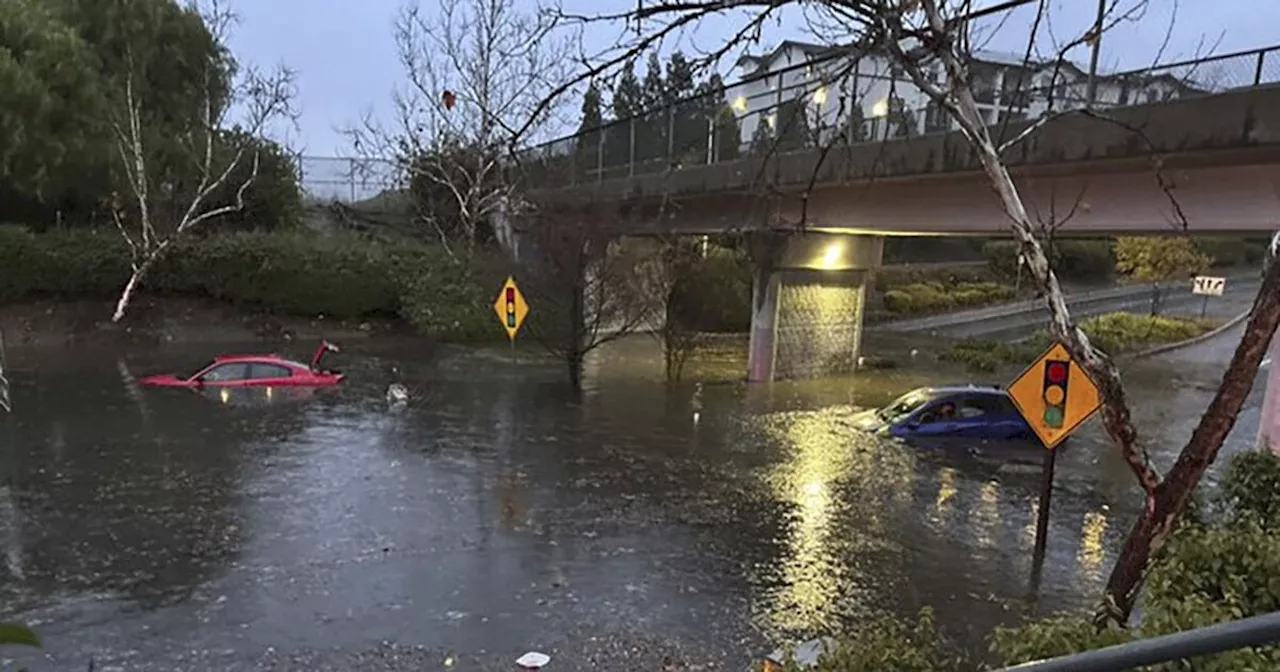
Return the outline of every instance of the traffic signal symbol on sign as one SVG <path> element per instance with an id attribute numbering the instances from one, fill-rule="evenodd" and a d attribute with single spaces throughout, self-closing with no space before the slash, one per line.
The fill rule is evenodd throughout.
<path id="1" fill-rule="evenodd" d="M 514 340 L 529 312 L 529 307 L 513 278 L 509 277 L 504 284 L 493 305 L 494 309 L 510 339 Z"/>
<path id="2" fill-rule="evenodd" d="M 1007 390 L 1017 409 L 1046 447 L 1053 448 L 1074 431 L 1100 407 L 1100 395 L 1098 389 L 1084 368 L 1074 361 L 1062 343 L 1055 343 L 1010 384 Z"/>
<path id="3" fill-rule="evenodd" d="M 1065 418 L 1067 396 L 1067 387 L 1070 369 L 1070 361 L 1052 360 L 1045 360 L 1044 366 L 1043 399 L 1045 405 L 1042 417 L 1044 426 L 1055 429 L 1061 429 Z"/>

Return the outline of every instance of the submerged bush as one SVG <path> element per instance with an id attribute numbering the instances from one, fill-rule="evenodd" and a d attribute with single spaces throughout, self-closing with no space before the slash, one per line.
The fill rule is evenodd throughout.
<path id="1" fill-rule="evenodd" d="M 401 317 L 427 335 L 444 340 L 468 340 L 500 337 L 490 306 L 503 276 L 484 263 L 457 262 L 438 247 L 413 243 L 383 244 L 352 235 L 320 236 L 298 232 L 249 232 L 186 238 L 175 244 L 144 280 L 143 295 L 212 299 L 276 314 L 348 319 Z M 11 303 L 46 300 L 108 300 L 116 298 L 129 277 L 129 248 L 116 232 L 85 230 L 36 234 L 17 227 L 0 227 L 0 302 Z"/>

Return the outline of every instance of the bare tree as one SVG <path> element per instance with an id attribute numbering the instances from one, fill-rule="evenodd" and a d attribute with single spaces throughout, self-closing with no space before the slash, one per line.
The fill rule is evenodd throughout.
<path id="1" fill-rule="evenodd" d="M 570 384 L 580 391 L 586 357 L 601 346 L 632 333 L 653 319 L 658 303 L 644 299 L 648 288 L 636 269 L 644 267 L 643 252 L 618 243 L 626 221 L 615 205 L 576 203 L 563 205 L 540 203 L 520 219 L 522 225 L 519 233 L 532 249 L 530 254 L 522 256 L 523 282 L 542 316 L 530 323 L 532 334 L 550 352 L 565 363 Z"/>
<path id="2" fill-rule="evenodd" d="M 654 333 L 663 346 L 665 378 L 670 382 L 678 382 L 682 378 L 685 365 L 698 344 L 700 334 L 694 329 L 685 324 L 681 312 L 682 290 L 686 290 L 691 275 L 704 260 L 696 246 L 679 239 L 663 240 L 659 252 L 654 256 L 652 290 L 660 299 L 661 323 Z"/>
<path id="3" fill-rule="evenodd" d="M 200 82 L 194 82 L 192 96 L 198 96 L 204 113 L 198 124 L 172 139 L 191 160 L 191 175 L 170 182 L 163 177 L 161 149 L 151 142 L 157 131 L 149 127 L 138 72 L 132 65 L 133 59 L 126 53 L 129 66 L 124 85 L 123 107 L 112 119 L 117 149 L 131 194 L 124 199 L 112 198 L 113 218 L 130 251 L 131 276 L 119 296 L 111 321 L 118 322 L 124 317 L 138 287 L 171 246 L 191 230 L 211 220 L 244 209 L 244 194 L 257 176 L 259 141 L 269 125 L 282 119 L 293 119 L 294 73 L 282 67 L 266 73 L 251 66 L 240 66 L 231 87 L 229 99 L 224 99 L 220 84 L 225 63 L 208 63 Z M 192 8 L 199 11 L 217 44 L 224 44 L 234 18 L 233 14 L 215 2 L 203 7 L 193 3 Z M 232 202 L 213 206 L 213 195 L 234 187 Z M 228 112 L 238 106 L 242 115 L 233 129 L 226 126 Z M 232 185 L 232 176 L 243 172 L 246 165 L 249 174 Z"/>
<path id="4" fill-rule="evenodd" d="M 1089 372 L 1101 390 L 1103 424 L 1145 494 L 1145 504 L 1112 571 L 1099 621 L 1127 622 L 1152 555 L 1164 544 L 1206 468 L 1212 463 L 1241 409 L 1280 317 L 1280 265 L 1273 265 L 1266 275 L 1240 343 L 1218 391 L 1173 467 L 1162 477 L 1140 444 L 1119 372 L 1111 358 L 1093 346 L 1073 320 L 1038 233 L 1047 226 L 1031 213 L 1008 169 L 1004 153 L 1062 116 L 1079 115 L 1126 127 L 1142 145 L 1143 132 L 1095 110 L 1092 105 L 1059 107 L 1052 103 L 1052 93 L 1061 79 L 1068 51 L 1082 44 L 1094 45 L 1110 27 L 1141 17 L 1146 0 L 1108 0 L 1095 25 L 1055 48 L 1053 57 L 1040 57 L 1036 38 L 1047 15 L 1047 0 L 1017 0 L 978 10 L 968 2 L 950 3 L 939 0 L 691 0 L 653 0 L 621 13 L 564 18 L 585 23 L 624 21 L 636 27 L 635 38 L 583 69 L 581 78 L 593 78 L 651 48 L 707 16 L 736 8 L 745 21 L 729 42 L 706 56 L 705 65 L 755 40 L 769 20 L 789 8 L 800 11 L 828 36 L 839 36 L 832 46 L 838 49 L 853 42 L 847 53 L 854 60 L 869 52 L 886 55 L 908 74 L 913 84 L 956 123 L 974 151 L 1009 220 L 1011 232 L 1050 312 L 1050 331 Z M 1010 140 L 998 141 L 993 130 L 1004 136 L 1005 127 L 989 127 L 976 102 L 973 76 L 975 19 L 1029 3 L 1039 5 L 1023 64 L 1030 70 L 1053 64 L 1047 113 L 1017 131 Z M 1158 181 L 1166 185 L 1157 151 L 1149 144 Z M 1175 211 L 1180 212 L 1171 189 L 1166 189 Z M 799 197 L 804 202 L 813 182 Z"/>
<path id="5" fill-rule="evenodd" d="M 404 7 L 395 23 L 394 38 L 407 83 L 393 94 L 394 124 L 388 129 L 370 118 L 350 133 L 358 153 L 393 156 L 417 203 L 419 216 L 448 249 L 459 242 L 468 250 L 492 236 L 509 248 L 511 232 L 504 227 L 502 215 L 513 195 L 513 182 L 503 165 L 511 149 L 537 135 L 551 117 L 554 107 L 538 107 L 568 74 L 568 42 L 558 37 L 555 23 L 540 13 L 523 11 L 509 0 L 464 0 L 454 3 L 436 3 L 426 12 L 415 3 Z"/>

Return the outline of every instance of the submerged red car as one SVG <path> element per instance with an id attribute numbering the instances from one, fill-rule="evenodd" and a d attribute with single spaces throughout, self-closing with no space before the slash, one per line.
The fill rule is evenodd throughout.
<path id="1" fill-rule="evenodd" d="M 143 377 L 137 381 L 145 385 L 167 387 L 195 387 L 214 386 L 235 387 L 258 386 L 321 386 L 337 384 L 345 377 L 342 373 L 321 369 L 321 361 L 328 352 L 338 352 L 338 347 L 325 341 L 318 347 L 309 365 L 286 359 L 276 354 L 239 354 L 218 356 L 210 363 L 190 374 L 160 374 Z"/>

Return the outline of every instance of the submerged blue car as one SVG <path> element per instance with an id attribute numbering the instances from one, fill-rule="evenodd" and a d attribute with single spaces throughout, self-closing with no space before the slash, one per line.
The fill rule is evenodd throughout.
<path id="1" fill-rule="evenodd" d="M 866 411 L 852 417 L 852 425 L 859 430 L 906 440 L 949 437 L 982 440 L 1039 440 L 1015 406 L 1006 391 L 996 386 L 957 385 L 919 388 L 908 393 L 882 409 Z"/>

